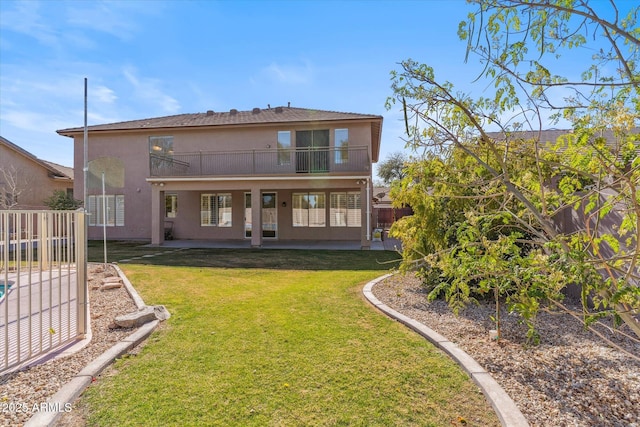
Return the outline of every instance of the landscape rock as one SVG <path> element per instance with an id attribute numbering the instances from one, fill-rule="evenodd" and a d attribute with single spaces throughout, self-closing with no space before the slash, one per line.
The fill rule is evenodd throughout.
<path id="1" fill-rule="evenodd" d="M 114 323 L 121 328 L 133 328 L 141 326 L 151 321 L 156 320 L 164 321 L 170 317 L 169 313 L 163 305 L 157 306 L 146 306 L 139 310 L 134 312 L 119 316 L 114 319 Z"/>
<path id="2" fill-rule="evenodd" d="M 158 306 L 154 306 L 154 310 L 155 314 L 157 320 L 162 321 L 166 320 L 171 317 L 169 312 L 164 305 L 156 305 Z"/>

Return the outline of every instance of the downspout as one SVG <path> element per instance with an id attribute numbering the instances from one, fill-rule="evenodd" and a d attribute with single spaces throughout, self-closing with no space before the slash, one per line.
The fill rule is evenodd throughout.
<path id="1" fill-rule="evenodd" d="M 366 181 L 367 207 L 367 232 L 366 239 L 367 241 L 371 241 L 371 205 L 370 188 L 370 184 L 369 179 L 368 177 Z"/>

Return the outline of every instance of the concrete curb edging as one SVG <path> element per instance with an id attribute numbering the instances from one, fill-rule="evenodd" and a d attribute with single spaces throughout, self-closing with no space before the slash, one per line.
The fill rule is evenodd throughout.
<path id="1" fill-rule="evenodd" d="M 144 308 L 146 305 L 143 300 L 137 292 L 122 270 L 121 270 L 117 264 L 110 264 L 117 272 L 119 276 L 122 280 L 124 286 L 134 302 L 137 308 L 140 309 Z"/>
<path id="2" fill-rule="evenodd" d="M 115 344 L 99 356 L 94 359 L 69 381 L 62 386 L 55 394 L 48 399 L 45 410 L 34 414 L 24 425 L 24 427 L 52 427 L 70 406 L 104 369 L 133 348 L 149 337 L 159 324 L 157 319 L 141 326 L 134 332 Z M 145 306 L 144 302 L 123 273 L 116 265 L 110 264 L 116 269 L 133 301 L 139 309 Z"/>
<path id="3" fill-rule="evenodd" d="M 366 299 L 374 306 L 385 314 L 410 328 L 427 339 L 447 354 L 464 369 L 481 390 L 497 414 L 502 426 L 509 427 L 528 427 L 529 423 L 513 401 L 504 390 L 487 371 L 470 356 L 456 345 L 443 336 L 434 331 L 425 325 L 398 312 L 384 304 L 375 297 L 372 290 L 376 284 L 392 276 L 394 274 L 387 274 L 367 283 L 362 291 Z"/>

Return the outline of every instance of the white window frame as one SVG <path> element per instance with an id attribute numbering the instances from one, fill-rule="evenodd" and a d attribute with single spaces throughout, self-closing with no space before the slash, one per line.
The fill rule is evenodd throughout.
<path id="1" fill-rule="evenodd" d="M 330 193 L 330 227 L 361 227 L 362 221 L 361 193 L 358 191 L 353 192 L 334 192 Z"/>
<path id="2" fill-rule="evenodd" d="M 292 161 L 291 156 L 292 151 L 291 150 L 292 144 L 291 131 L 278 131 L 277 136 L 277 165 L 290 165 Z"/>
<path id="3" fill-rule="evenodd" d="M 200 225 L 204 227 L 212 226 L 223 227 L 232 227 L 232 218 L 233 214 L 232 209 L 232 197 L 231 193 L 205 193 L 201 195 L 201 218 Z"/>
<path id="4" fill-rule="evenodd" d="M 349 162 L 349 133 L 347 128 L 334 129 L 334 145 L 335 151 L 334 160 L 336 164 L 345 164 Z"/>
<path id="5" fill-rule="evenodd" d="M 165 218 L 177 218 L 177 193 L 166 193 L 165 196 Z"/>
<path id="6" fill-rule="evenodd" d="M 125 226 L 125 202 L 124 195 L 89 195 L 88 200 L 89 226 L 104 226 L 105 218 L 103 218 L 103 204 L 106 203 L 106 227 Z"/>
<path id="7" fill-rule="evenodd" d="M 322 192 L 306 192 L 302 193 L 292 193 L 292 227 L 302 227 L 317 228 L 326 227 L 326 193 Z M 310 206 L 314 197 L 314 202 L 317 203 L 318 207 L 312 208 Z"/>

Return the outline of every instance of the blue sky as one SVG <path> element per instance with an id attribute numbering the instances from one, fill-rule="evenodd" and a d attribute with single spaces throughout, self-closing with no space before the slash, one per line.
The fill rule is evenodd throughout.
<path id="1" fill-rule="evenodd" d="M 0 134 L 40 158 L 70 166 L 74 163 L 71 139 L 57 135 L 55 130 L 83 125 L 83 81 L 88 77 L 89 125 L 210 110 L 223 111 L 290 104 L 297 107 L 384 115 L 381 159 L 403 148 L 401 114 L 384 108 L 386 98 L 391 95 L 389 74 L 401 60 L 411 58 L 434 65 L 437 71 L 464 84 L 471 82 L 476 75 L 464 63 L 464 44 L 457 39 L 457 26 L 470 9 L 462 0 L 386 1 L 122 1 L 0 0 Z"/>

